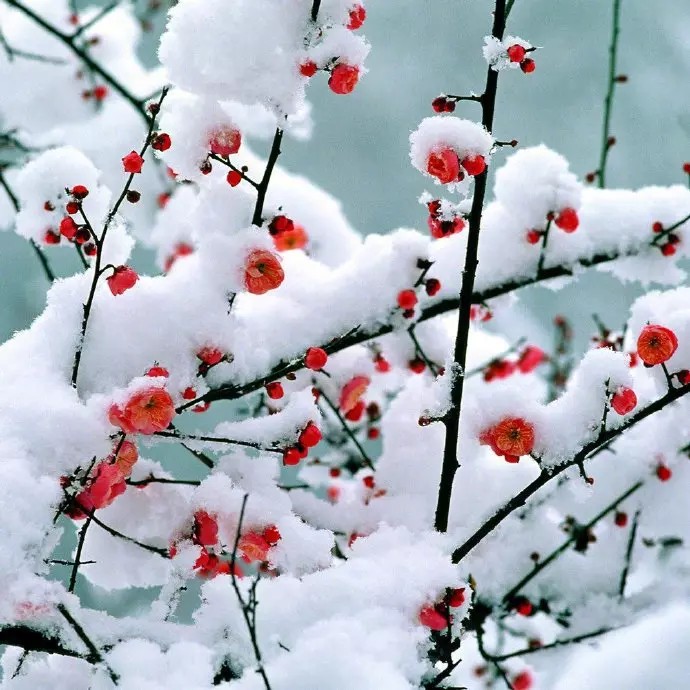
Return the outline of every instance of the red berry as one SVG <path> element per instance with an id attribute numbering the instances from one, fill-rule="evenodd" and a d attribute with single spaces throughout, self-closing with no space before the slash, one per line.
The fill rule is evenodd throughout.
<path id="1" fill-rule="evenodd" d="M 281 534 L 276 525 L 268 525 L 263 531 L 261 535 L 266 542 L 271 546 L 275 545 L 281 540 Z"/>
<path id="2" fill-rule="evenodd" d="M 652 229 L 654 233 L 659 233 L 663 232 L 664 227 L 662 223 L 658 221 L 657 221 L 653 223 L 652 228 Z"/>
<path id="3" fill-rule="evenodd" d="M 362 478 L 362 481 L 365 487 L 372 489 L 374 488 L 375 484 L 375 479 L 373 475 L 369 475 Z"/>
<path id="4" fill-rule="evenodd" d="M 390 371 L 391 367 L 390 363 L 380 354 L 375 357 L 374 363 L 375 369 L 380 373 L 387 373 Z"/>
<path id="5" fill-rule="evenodd" d="M 473 156 L 468 156 L 462 159 L 460 163 L 470 176 L 475 176 L 482 174 L 486 168 L 486 162 L 484 156 L 480 155 L 471 155 Z"/>
<path id="6" fill-rule="evenodd" d="M 300 434 L 298 439 L 299 443 L 306 448 L 315 447 L 322 440 L 322 435 L 320 430 L 317 425 L 310 421 Z"/>
<path id="7" fill-rule="evenodd" d="M 169 377 L 169 371 L 165 368 L 157 365 L 150 368 L 145 374 L 146 376 L 153 377 L 165 377 L 165 378 Z"/>
<path id="8" fill-rule="evenodd" d="M 268 397 L 275 400 L 280 399 L 284 396 L 284 391 L 281 382 L 271 382 L 266 385 L 266 390 Z"/>
<path id="9" fill-rule="evenodd" d="M 79 206 L 78 202 L 72 201 L 71 201 L 66 204 L 66 212 L 71 215 L 72 215 L 76 214 L 79 210 Z"/>
<path id="10" fill-rule="evenodd" d="M 334 478 L 339 477 L 341 474 L 341 469 L 337 467 L 333 467 L 329 469 L 329 475 Z"/>
<path id="11" fill-rule="evenodd" d="M 380 431 L 377 427 L 372 427 L 368 429 L 367 434 L 367 438 L 370 440 L 374 440 L 378 439 L 380 435 Z"/>
<path id="12" fill-rule="evenodd" d="M 521 70 L 526 74 L 532 73 L 536 68 L 536 64 L 534 60 L 530 58 L 527 58 L 521 62 L 520 65 Z"/>
<path id="13" fill-rule="evenodd" d="M 115 296 L 120 295 L 134 286 L 139 277 L 135 271 L 127 266 L 123 265 L 116 267 L 112 275 L 107 278 L 107 282 L 112 294 Z"/>
<path id="14" fill-rule="evenodd" d="M 526 670 L 521 672 L 512 678 L 510 682 L 513 690 L 531 690 L 533 684 L 533 680 L 531 675 L 529 671 Z"/>
<path id="15" fill-rule="evenodd" d="M 426 366 L 425 362 L 420 358 L 415 358 L 409 361 L 408 366 L 411 371 L 417 374 L 421 374 L 425 370 Z"/>
<path id="16" fill-rule="evenodd" d="M 360 420 L 365 410 L 365 405 L 364 401 L 360 400 L 350 409 L 344 415 L 347 420 L 352 422 L 356 422 Z"/>
<path id="17" fill-rule="evenodd" d="M 542 236 L 542 231 L 535 229 L 530 229 L 526 234 L 526 239 L 528 243 L 534 245 L 538 244 L 541 240 Z"/>
<path id="18" fill-rule="evenodd" d="M 684 163 L 682 168 L 684 173 L 690 175 L 690 162 L 685 162 L 687 163 Z"/>
<path id="19" fill-rule="evenodd" d="M 55 245 L 60 243 L 60 235 L 51 230 L 47 230 L 44 235 L 44 243 L 51 245 Z"/>
<path id="20" fill-rule="evenodd" d="M 675 244 L 669 242 L 661 246 L 661 252 L 663 256 L 672 256 L 676 253 L 677 249 Z"/>
<path id="21" fill-rule="evenodd" d="M 613 396 L 611 400 L 611 407 L 620 415 L 625 415 L 632 411 L 637 405 L 637 397 L 635 393 L 632 389 L 625 387 L 621 387 Z"/>
<path id="22" fill-rule="evenodd" d="M 418 615 L 419 622 L 423 625 L 433 630 L 441 631 L 446 629 L 448 624 L 447 618 L 437 611 L 434 606 L 425 606 L 420 611 Z"/>
<path id="23" fill-rule="evenodd" d="M 526 51 L 524 47 L 518 44 L 514 44 L 507 48 L 507 54 L 510 61 L 516 63 L 521 63 L 525 59 L 526 55 Z"/>
<path id="24" fill-rule="evenodd" d="M 456 106 L 455 102 L 446 98 L 442 96 L 439 96 L 432 101 L 432 107 L 434 111 L 439 113 L 446 112 L 453 112 Z"/>
<path id="25" fill-rule="evenodd" d="M 212 153 L 221 157 L 228 157 L 229 155 L 237 153 L 241 145 L 242 138 L 240 131 L 229 126 L 221 126 L 211 133 L 209 141 L 209 148 Z"/>
<path id="26" fill-rule="evenodd" d="M 69 216 L 65 216 L 60 223 L 59 229 L 61 234 L 69 240 L 73 240 L 75 237 L 78 230 L 78 227 L 74 220 Z"/>
<path id="27" fill-rule="evenodd" d="M 224 358 L 224 354 L 220 349 L 208 346 L 200 349 L 195 355 L 205 364 L 209 366 L 213 366 L 221 362 Z"/>
<path id="28" fill-rule="evenodd" d="M 576 210 L 572 208 L 568 207 L 561 210 L 555 218 L 555 225 L 564 231 L 564 232 L 571 233 L 578 229 L 579 223 L 579 218 Z"/>
<path id="29" fill-rule="evenodd" d="M 672 477 L 672 472 L 670 468 L 663 463 L 659 463 L 656 468 L 656 475 L 659 480 L 663 482 L 667 481 Z"/>
<path id="30" fill-rule="evenodd" d="M 234 170 L 230 170 L 227 175 L 226 179 L 228 183 L 231 187 L 235 187 L 241 183 L 242 179 L 242 174 L 239 172 Z"/>
<path id="31" fill-rule="evenodd" d="M 427 170 L 428 174 L 438 179 L 441 183 L 446 184 L 452 183 L 457 181 L 460 170 L 460 165 L 458 157 L 455 151 L 450 148 L 446 148 L 429 153 L 427 160 Z"/>
<path id="32" fill-rule="evenodd" d="M 92 257 L 97 255 L 97 248 L 95 244 L 90 242 L 83 246 L 83 251 L 86 256 Z"/>
<path id="33" fill-rule="evenodd" d="M 360 71 L 358 67 L 345 64 L 338 64 L 333 69 L 328 82 L 329 87 L 335 94 L 344 95 L 351 93 L 357 84 L 360 76 Z"/>
<path id="34" fill-rule="evenodd" d="M 123 168 L 126 173 L 133 174 L 141 173 L 142 168 L 145 160 L 136 151 L 132 151 L 122 158 Z"/>
<path id="35" fill-rule="evenodd" d="M 349 30 L 357 30 L 362 26 L 366 18 L 366 10 L 361 4 L 356 4 L 349 10 L 349 23 L 346 25 Z"/>
<path id="36" fill-rule="evenodd" d="M 617 511 L 614 517 L 614 521 L 615 525 L 622 528 L 626 526 L 628 522 L 628 515 L 624 512 Z"/>
<path id="37" fill-rule="evenodd" d="M 200 172 L 204 175 L 207 175 L 211 173 L 213 168 L 211 163 L 209 160 L 205 160 L 199 167 Z"/>
<path id="38" fill-rule="evenodd" d="M 439 292 L 441 288 L 441 284 L 439 280 L 434 278 L 426 280 L 425 287 L 426 291 L 428 295 L 433 297 Z"/>
<path id="39" fill-rule="evenodd" d="M 465 592 L 465 588 L 458 588 L 450 591 L 448 599 L 448 606 L 455 608 L 463 605 L 466 599 Z"/>
<path id="40" fill-rule="evenodd" d="M 107 87 L 103 85 L 98 85 L 93 89 L 92 94 L 94 99 L 98 102 L 102 102 L 106 97 L 108 93 Z"/>
<path id="41" fill-rule="evenodd" d="M 188 387 L 183 391 L 182 395 L 183 399 L 188 400 L 193 400 L 196 398 L 197 394 L 194 388 L 190 387 Z"/>
<path id="42" fill-rule="evenodd" d="M 89 193 L 88 188 L 83 185 L 76 185 L 70 190 L 70 194 L 75 198 L 80 200 L 85 198 Z"/>
<path id="43" fill-rule="evenodd" d="M 151 145 L 152 148 L 159 151 L 164 151 L 168 150 L 171 146 L 171 140 L 170 136 L 166 133 L 158 133 L 153 139 Z"/>
<path id="44" fill-rule="evenodd" d="M 410 289 L 400 291 L 397 297 L 397 302 L 399 307 L 405 310 L 409 310 L 414 308 L 417 303 L 417 297 L 415 291 Z"/>
<path id="45" fill-rule="evenodd" d="M 307 351 L 305 357 L 305 364 L 307 368 L 314 371 L 318 371 L 324 368 L 328 360 L 328 355 L 322 348 L 316 347 L 310 347 Z"/>
<path id="46" fill-rule="evenodd" d="M 539 347 L 533 346 L 528 346 L 521 354 L 517 363 L 517 367 L 522 373 L 526 374 L 532 371 L 547 359 L 546 354 Z"/>
<path id="47" fill-rule="evenodd" d="M 678 347 L 678 339 L 673 331 L 663 326 L 657 325 L 647 325 L 642 330 L 637 342 L 637 353 L 644 363 L 651 366 L 663 363 L 670 359 Z"/>
<path id="48" fill-rule="evenodd" d="M 533 606 L 531 602 L 526 598 L 522 597 L 517 600 L 515 604 L 515 609 L 517 613 L 523 616 L 530 616 L 533 611 Z"/>
<path id="49" fill-rule="evenodd" d="M 288 466 L 293 466 L 298 465 L 301 459 L 301 455 L 298 449 L 294 448 L 287 448 L 283 453 L 283 465 Z"/>
<path id="50" fill-rule="evenodd" d="M 300 64 L 299 70 L 301 75 L 308 78 L 312 77 L 317 72 L 318 68 L 317 64 L 310 60 L 309 60 Z"/>
<path id="51" fill-rule="evenodd" d="M 127 193 L 126 197 L 128 202 L 133 203 L 138 203 L 141 198 L 141 193 L 135 190 L 129 190 Z"/>

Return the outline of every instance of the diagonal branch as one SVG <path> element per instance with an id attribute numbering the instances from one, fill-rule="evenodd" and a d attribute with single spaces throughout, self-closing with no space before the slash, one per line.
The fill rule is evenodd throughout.
<path id="1" fill-rule="evenodd" d="M 690 383 L 681 387 L 670 390 L 663 396 L 626 420 L 620 427 L 600 433 L 597 438 L 584 446 L 571 460 L 560 465 L 552 470 L 542 470 L 540 475 L 510 500 L 502 506 L 461 545 L 452 554 L 453 563 L 458 563 L 464 558 L 484 539 L 488 536 L 508 517 L 516 510 L 525 504 L 529 498 L 552 480 L 570 467 L 577 465 L 594 456 L 606 448 L 609 443 L 640 422 L 678 400 L 690 392 Z"/>

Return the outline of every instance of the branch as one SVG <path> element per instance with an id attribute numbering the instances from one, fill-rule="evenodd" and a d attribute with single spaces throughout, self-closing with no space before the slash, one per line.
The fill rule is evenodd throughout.
<path id="1" fill-rule="evenodd" d="M 144 101 L 138 99 L 98 63 L 89 56 L 86 50 L 76 45 L 72 37 L 64 33 L 48 22 L 41 16 L 18 0 L 4 0 L 7 4 L 16 9 L 28 17 L 48 33 L 60 41 L 91 70 L 97 74 L 129 103 L 148 124 L 148 117 L 144 108 Z"/>
<path id="2" fill-rule="evenodd" d="M 281 152 L 280 147 L 283 135 L 283 130 L 278 126 L 275 133 L 270 153 L 262 179 L 257 188 L 257 198 L 252 221 L 253 225 L 260 227 L 263 221 L 262 214 L 266 196 L 272 173 L 278 158 Z"/>
<path id="3" fill-rule="evenodd" d="M 74 592 L 79 567 L 81 564 L 81 556 L 87 532 L 93 518 L 88 517 L 80 529 L 77 549 L 72 567 L 68 589 L 70 593 Z"/>
<path id="4" fill-rule="evenodd" d="M 85 645 L 89 650 L 90 656 L 94 661 L 94 663 L 100 663 L 104 665 L 113 683 L 116 685 L 118 684 L 118 677 L 110 666 L 108 665 L 103 656 L 88 636 L 80 624 L 74 618 L 63 604 L 61 603 L 57 605 L 57 609 L 67 621 Z"/>
<path id="5" fill-rule="evenodd" d="M 355 434 L 341 414 L 337 406 L 325 394 L 322 389 L 319 389 L 319 397 L 323 399 L 336 417 L 347 435 L 356 447 L 361 457 L 363 463 L 372 470 L 375 470 L 374 464 L 368 456 Z"/>
<path id="6" fill-rule="evenodd" d="M 500 662 L 517 657 L 549 650 L 559 647 L 577 643 L 603 635 L 614 630 L 614 628 L 603 628 L 598 630 L 563 640 L 557 640 L 549 644 L 536 647 L 529 647 L 513 652 L 497 656 L 487 655 L 492 661 Z"/>
<path id="7" fill-rule="evenodd" d="M 516 510 L 525 504 L 528 499 L 554 478 L 570 467 L 581 463 L 604 450 L 609 443 L 640 422 L 674 402 L 690 392 L 690 384 L 669 391 L 662 397 L 625 421 L 620 427 L 600 433 L 596 439 L 587 444 L 569 461 L 560 465 L 552 470 L 543 470 L 540 475 L 515 496 L 500 508 L 460 546 L 452 554 L 452 563 L 458 563 L 466 556 L 485 538 Z"/>
<path id="8" fill-rule="evenodd" d="M 29 241 L 42 267 L 48 281 L 52 283 L 55 279 L 55 275 L 42 248 L 31 238 Z M 16 213 L 20 211 L 20 206 L 17 198 L 6 179 L 1 168 L 0 169 L 0 185 L 7 195 Z"/>
<path id="9" fill-rule="evenodd" d="M 77 30 L 72 34 L 71 39 L 73 40 L 77 38 L 85 31 L 100 21 L 121 4 L 121 0 L 114 0 L 110 4 L 102 8 L 94 17 L 77 28 Z"/>
<path id="10" fill-rule="evenodd" d="M 458 446 L 459 424 L 463 397 L 470 318 L 476 272 L 478 264 L 478 249 L 482 215 L 487 186 L 488 166 L 486 170 L 475 178 L 475 187 L 469 219 L 469 227 L 466 254 L 459 299 L 458 323 L 453 358 L 457 372 L 452 381 L 450 396 L 451 405 L 442 420 L 446 428 L 444 452 L 435 518 L 435 529 L 440 532 L 447 531 L 453 481 L 458 465 Z M 498 72 L 489 67 L 487 71 L 486 84 L 481 102 L 482 112 L 482 124 L 488 131 L 492 132 L 498 79 Z M 492 35 L 499 40 L 503 39 L 506 17 L 506 0 L 496 0 Z"/>
<path id="11" fill-rule="evenodd" d="M 608 88 L 604 103 L 604 109 L 603 126 L 601 147 L 599 168 L 597 172 L 598 184 L 599 188 L 604 188 L 606 181 L 606 169 L 608 154 L 611 147 L 610 138 L 610 122 L 613 99 L 616 83 L 616 63 L 618 42 L 620 27 L 620 12 L 621 0 L 613 0 L 613 14 L 611 44 L 609 50 Z"/>
<path id="12" fill-rule="evenodd" d="M 109 212 L 100 238 L 96 237 L 91 225 L 87 222 L 90 232 L 93 236 L 97 249 L 93 276 L 87 300 L 83 307 L 83 314 L 80 335 L 75 352 L 72 369 L 71 384 L 73 388 L 77 388 L 77 382 L 82 353 L 90 315 L 92 308 L 99 279 L 103 273 L 102 262 L 104 244 L 108 230 L 126 195 L 134 178 L 135 173 L 130 173 L 119 198 Z M 150 144 L 156 121 L 156 116 L 167 93 L 167 88 L 164 88 L 158 101 L 157 108 L 147 120 L 149 126 L 146 138 L 140 153 L 142 159 Z"/>
<path id="13" fill-rule="evenodd" d="M 619 601 L 623 600 L 627 583 L 627 580 L 630 568 L 634 546 L 636 538 L 640 514 L 640 510 L 637 510 L 634 516 L 626 550 L 625 560 L 625 564 L 621 575 L 618 593 L 619 593 Z"/>
<path id="14" fill-rule="evenodd" d="M 7 645 L 21 648 L 28 651 L 36 652 L 40 652 L 84 659 L 94 664 L 97 660 L 89 655 L 87 656 L 68 648 L 64 646 L 59 638 L 53 637 L 48 634 L 23 625 L 0 626 L 0 645 Z"/>
<path id="15" fill-rule="evenodd" d="M 311 11 L 311 21 L 316 23 L 320 7 L 321 1 L 322 0 L 313 0 L 313 3 Z"/>
<path id="16" fill-rule="evenodd" d="M 250 603 L 245 602 L 237 583 L 236 566 L 237 553 L 246 506 L 248 499 L 248 494 L 245 494 L 243 498 L 231 560 L 231 578 L 232 586 L 240 603 L 242 612 L 248 631 L 257 664 L 257 669 L 262 678 L 266 690 L 271 690 L 271 686 L 264 667 L 261 652 L 258 643 L 256 631 L 255 610 L 256 605 L 255 592 L 256 583 L 254 583 Z"/>
<path id="17" fill-rule="evenodd" d="M 510 602 L 519 592 L 526 585 L 570 547 L 577 539 L 577 531 L 574 530 L 572 535 L 562 544 L 558 547 L 546 558 L 540 561 L 535 566 L 531 572 L 524 577 L 505 594 L 502 599 L 504 603 Z M 644 485 L 644 481 L 638 481 L 602 510 L 586 524 L 582 525 L 581 529 L 587 530 L 591 528 L 603 518 L 614 510 L 625 500 L 640 489 Z"/>
<path id="18" fill-rule="evenodd" d="M 257 442 L 246 441 L 231 439 L 223 437 L 217 437 L 201 435 L 185 434 L 181 434 L 177 432 L 160 431 L 153 435 L 165 438 L 170 438 L 182 441 L 196 441 L 208 443 L 219 443 L 231 445 L 237 445 L 245 447 L 250 447 L 259 450 L 269 452 L 282 453 L 283 449 L 263 446 Z M 185 448 L 196 455 L 197 454 L 185 445 Z"/>

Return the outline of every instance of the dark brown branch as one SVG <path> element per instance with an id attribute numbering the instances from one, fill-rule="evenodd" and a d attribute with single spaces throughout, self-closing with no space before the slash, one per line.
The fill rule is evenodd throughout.
<path id="1" fill-rule="evenodd" d="M 618 593 L 619 593 L 619 601 L 623 600 L 627 583 L 628 576 L 632 560 L 632 556 L 638 528 L 640 514 L 640 510 L 636 510 L 634 516 L 626 550 L 624 567 L 621 575 Z"/>
<path id="2" fill-rule="evenodd" d="M 77 658 L 83 658 L 94 664 L 98 659 L 87 656 L 64 646 L 61 640 L 48 634 L 23 625 L 0 626 L 0 645 L 5 645 L 18 647 L 28 651 L 55 654 Z"/>
<path id="3" fill-rule="evenodd" d="M 111 679 L 116 686 L 118 683 L 118 677 L 113 670 L 107 663 L 101 653 L 86 633 L 81 625 L 73 617 L 63 603 L 57 604 L 57 609 L 70 625 L 78 636 L 89 650 L 89 656 L 97 663 L 102 664 L 106 669 Z"/>
<path id="4" fill-rule="evenodd" d="M 607 93 L 605 97 L 604 106 L 603 126 L 601 146 L 599 168 L 596 173 L 598 180 L 598 186 L 603 189 L 606 185 L 606 168 L 609 151 L 611 147 L 610 142 L 610 123 L 613 100 L 616 83 L 616 65 L 617 51 L 620 28 L 620 12 L 621 0 L 613 0 L 613 8 L 612 31 L 611 41 L 609 49 L 609 63 Z"/>
<path id="5" fill-rule="evenodd" d="M 236 535 L 231 558 L 230 570 L 232 586 L 238 599 L 246 625 L 257 664 L 257 671 L 261 676 L 266 690 L 271 690 L 271 686 L 264 667 L 260 648 L 258 642 L 256 628 L 255 611 L 257 603 L 255 597 L 255 590 L 258 579 L 253 586 L 250 602 L 246 602 L 240 590 L 237 582 L 236 569 L 237 554 L 246 507 L 248 499 L 248 494 L 244 494 L 239 517 Z"/>
<path id="6" fill-rule="evenodd" d="M 497 656 L 488 655 L 490 659 L 497 662 L 501 662 L 513 658 L 541 652 L 560 647 L 578 643 L 594 638 L 598 637 L 614 630 L 614 628 L 603 628 L 592 632 L 561 640 L 557 640 L 551 643 L 537 647 L 529 647 L 509 653 Z"/>
<path id="7" fill-rule="evenodd" d="M 293 360 L 279 362 L 267 375 L 240 385 L 227 384 L 210 391 L 196 399 L 185 403 L 176 409 L 179 413 L 202 402 L 212 402 L 218 400 L 234 400 L 265 387 L 266 384 L 304 368 L 304 358 L 300 357 Z M 473 294 L 472 303 L 477 304 L 531 285 L 555 278 L 572 275 L 575 270 L 573 266 L 560 265 L 545 268 L 540 275 L 516 279 L 496 285 Z M 372 331 L 366 331 L 359 326 L 351 329 L 344 336 L 320 346 L 330 355 L 356 345 L 371 341 L 393 332 L 395 328 L 390 324 L 386 324 Z M 459 305 L 459 297 L 441 300 L 422 310 L 418 323 L 431 319 L 456 310 Z M 614 252 L 598 254 L 588 259 L 581 259 L 576 265 L 587 267 L 595 266 L 621 258 L 621 254 Z"/>
<path id="8" fill-rule="evenodd" d="M 94 236 L 97 250 L 95 259 L 93 276 L 87 300 L 83 306 L 83 313 L 80 333 L 75 352 L 73 363 L 71 381 L 72 387 L 76 388 L 80 364 L 89 320 L 99 280 L 106 267 L 102 267 L 103 248 L 109 228 L 128 192 L 136 173 L 130 173 L 119 197 L 107 216 L 100 238 L 95 237 L 95 233 L 89 222 L 90 233 Z M 156 122 L 156 116 L 167 93 L 167 87 L 162 92 L 157 104 L 157 108 L 151 118 L 147 120 L 149 126 L 145 141 L 140 151 L 139 155 L 143 158 L 152 141 L 152 137 Z"/>
<path id="9" fill-rule="evenodd" d="M 573 544 L 577 539 L 577 534 L 574 530 L 572 535 L 553 551 L 545 559 L 541 560 L 534 566 L 533 570 L 524 577 L 503 596 L 503 603 L 509 603 L 523 588 L 528 583 L 553 562 Z M 621 495 L 603 509 L 593 518 L 581 527 L 580 529 L 589 530 L 602 519 L 614 510 L 624 501 L 639 490 L 644 485 L 644 481 L 638 481 Z"/>
<path id="10" fill-rule="evenodd" d="M 260 227 L 264 221 L 262 216 L 265 200 L 274 167 L 281 152 L 280 148 L 283 136 L 283 131 L 279 126 L 276 130 L 263 177 L 257 188 L 257 198 L 252 221 L 253 225 Z"/>
<path id="11" fill-rule="evenodd" d="M 322 398 L 329 408 L 337 418 L 344 431 L 357 449 L 361 457 L 363 463 L 372 470 L 376 470 L 373 463 L 357 438 L 356 435 L 342 415 L 337 407 L 321 389 L 319 389 L 319 397 Z"/>
<path id="12" fill-rule="evenodd" d="M 187 434 L 175 432 L 161 431 L 155 433 L 155 436 L 166 438 L 176 439 L 182 441 L 196 441 L 208 443 L 217 443 L 231 445 L 238 445 L 244 447 L 248 447 L 267 452 L 282 453 L 284 449 L 272 447 L 263 446 L 257 442 L 246 441 L 231 439 L 223 437 L 217 437 L 202 435 Z M 185 446 L 191 452 L 195 452 L 190 449 Z"/>
<path id="13" fill-rule="evenodd" d="M 510 515 L 516 510 L 525 504 L 528 499 L 553 479 L 570 467 L 577 465 L 594 456 L 599 452 L 605 449 L 608 444 L 626 431 L 645 419 L 666 407 L 690 392 L 690 384 L 668 391 L 665 395 L 626 420 L 620 427 L 599 434 L 597 438 L 583 447 L 572 460 L 562 464 L 550 471 L 544 469 L 540 475 L 515 496 L 502 506 L 461 545 L 453 553 L 452 559 L 454 563 L 458 563 L 466 556 L 485 538 L 489 535 Z"/>
<path id="14" fill-rule="evenodd" d="M 463 399 L 466 360 L 475 278 L 478 265 L 478 253 L 480 230 L 488 177 L 488 165 L 486 170 L 475 178 L 475 186 L 470 214 L 467 246 L 459 299 L 458 323 L 453 356 L 455 371 L 451 386 L 449 410 L 442 419 L 446 429 L 443 459 L 435 518 L 435 529 L 443 533 L 447 530 L 454 476 L 458 467 L 458 442 L 460 417 Z M 498 80 L 498 72 L 490 67 L 487 70 L 486 84 L 481 102 L 482 112 L 482 124 L 488 131 L 492 132 Z M 501 41 L 505 30 L 506 0 L 496 0 L 493 20 L 492 35 Z"/>
<path id="15" fill-rule="evenodd" d="M 81 557 L 87 532 L 92 520 L 92 517 L 87 517 L 79 532 L 78 544 L 70 576 L 68 588 L 68 592 L 74 592 L 78 571 L 81 564 Z"/>

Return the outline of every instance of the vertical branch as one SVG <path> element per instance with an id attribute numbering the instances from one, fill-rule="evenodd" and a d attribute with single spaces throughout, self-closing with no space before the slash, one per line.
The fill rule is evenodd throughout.
<path id="1" fill-rule="evenodd" d="M 81 557 L 86 535 L 92 519 L 91 517 L 87 517 L 79 533 L 78 543 L 74 560 L 71 571 L 68 589 L 70 593 L 74 592 L 79 567 L 81 564 Z"/>
<path id="2" fill-rule="evenodd" d="M 94 271 L 88 296 L 83 308 L 81 329 L 74 356 L 71 380 L 72 387 L 76 388 L 79 370 L 85 337 L 99 279 L 108 266 L 102 268 L 103 249 L 108 230 L 127 194 L 136 173 L 130 173 L 119 197 L 109 212 L 100 238 L 96 237 L 91 225 L 87 222 L 90 231 L 94 238 L 97 250 L 94 266 Z M 168 89 L 164 88 L 148 122 L 149 126 L 145 141 L 139 155 L 143 158 L 152 140 L 152 136 L 156 122 L 156 116 L 167 93 Z"/>
<path id="3" fill-rule="evenodd" d="M 312 22 L 316 22 L 320 8 L 321 0 L 313 0 L 313 3 L 311 13 L 311 20 Z"/>
<path id="4" fill-rule="evenodd" d="M 639 508 L 635 513 L 633 520 L 626 550 L 625 561 L 624 567 L 621 576 L 618 593 L 619 595 L 619 602 L 623 600 L 632 559 L 632 555 L 636 538 L 640 514 Z"/>
<path id="5" fill-rule="evenodd" d="M 253 225 L 260 227 L 263 221 L 262 215 L 266 196 L 272 173 L 278 158 L 281 152 L 280 148 L 284 131 L 279 127 L 277 127 L 263 177 L 257 188 L 257 198 L 252 221 Z"/>
<path id="6" fill-rule="evenodd" d="M 458 465 L 457 452 L 460 416 L 463 394 L 473 288 L 478 264 L 478 247 L 482 213 L 487 186 L 488 166 L 486 170 L 475 178 L 475 188 L 470 215 L 467 248 L 461 286 L 458 322 L 454 351 L 455 372 L 451 390 L 451 407 L 442 420 L 446 427 L 446 434 L 442 468 L 435 519 L 435 529 L 444 533 L 447 529 L 453 482 Z M 485 90 L 481 97 L 482 113 L 482 124 L 491 132 L 493 124 L 498 78 L 498 72 L 488 67 Z M 500 41 L 504 33 L 506 0 L 496 0 L 492 33 Z"/>
<path id="7" fill-rule="evenodd" d="M 606 184 L 606 168 L 609 150 L 611 146 L 610 139 L 610 122 L 614 93 L 616 85 L 616 66 L 618 42 L 620 29 L 620 14 L 621 0 L 613 0 L 613 12 L 611 41 L 609 49 L 608 87 L 604 103 L 604 109 L 603 126 L 599 167 L 597 174 L 599 188 L 604 188 Z"/>
<path id="8" fill-rule="evenodd" d="M 257 664 L 257 669 L 262 678 L 266 690 L 272 690 L 268 677 L 264 668 L 262 656 L 258 643 L 256 631 L 255 612 L 257 603 L 255 593 L 256 581 L 253 586 L 249 602 L 245 601 L 237 583 L 236 568 L 236 564 L 238 547 L 241 535 L 241 531 L 248 499 L 248 494 L 245 494 L 242 502 L 234 545 L 232 553 L 230 566 L 232 586 L 238 599 L 247 628 Z"/>

